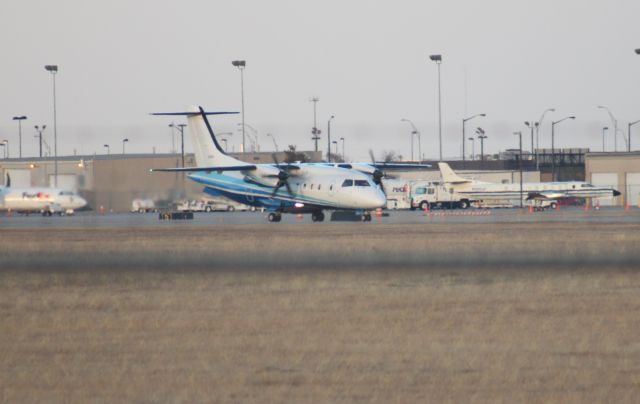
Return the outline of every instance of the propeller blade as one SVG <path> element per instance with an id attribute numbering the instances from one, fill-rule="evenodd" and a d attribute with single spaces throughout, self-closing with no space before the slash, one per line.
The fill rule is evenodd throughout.
<path id="1" fill-rule="evenodd" d="M 275 188 L 274 189 L 270 197 L 271 198 L 272 198 L 276 195 L 278 191 L 282 186 L 283 184 L 279 181 Z"/>
<path id="2" fill-rule="evenodd" d="M 289 184 L 288 181 L 285 181 L 284 183 L 286 187 L 287 191 L 290 195 L 293 195 L 293 193 Z"/>

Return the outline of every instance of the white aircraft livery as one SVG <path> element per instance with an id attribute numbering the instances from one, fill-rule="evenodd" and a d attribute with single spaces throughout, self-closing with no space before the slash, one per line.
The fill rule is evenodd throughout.
<path id="1" fill-rule="evenodd" d="M 605 187 L 597 187 L 589 183 L 580 181 L 569 181 L 565 182 L 523 182 L 522 187 L 523 199 L 547 202 L 570 198 L 610 198 L 620 195 L 620 192 L 614 189 Z M 468 202 L 513 199 L 520 199 L 520 183 L 507 184 L 483 182 L 464 178 L 455 173 L 447 163 L 439 162 L 439 166 L 443 182 L 454 192 L 466 198 Z"/>
<path id="2" fill-rule="evenodd" d="M 205 112 L 202 107 L 191 107 L 188 112 L 156 113 L 151 115 L 187 116 L 188 126 L 193 142 L 197 167 L 156 169 L 151 171 L 177 171 L 188 172 L 189 179 L 204 185 L 204 192 L 213 196 L 225 196 L 239 203 L 264 208 L 269 211 L 268 220 L 272 222 L 280 222 L 282 213 L 311 213 L 313 221 L 318 222 L 325 220 L 323 210 L 348 210 L 360 215 L 363 221 L 371 221 L 370 211 L 385 206 L 386 202 L 384 191 L 380 185 L 385 170 L 420 168 L 430 166 L 396 163 L 280 163 L 274 158 L 274 164 L 249 164 L 227 155 L 218 142 L 207 117 L 208 115 L 231 114 L 236 112 Z"/>
<path id="3" fill-rule="evenodd" d="M 56 188 L 37 188 L 33 187 L 23 188 L 14 188 L 10 186 L 10 177 L 7 175 L 7 186 L 0 188 L 0 211 L 13 211 L 23 213 L 39 212 L 46 216 L 50 216 L 54 213 L 71 213 L 86 206 L 87 204 L 86 200 L 73 192 Z"/>

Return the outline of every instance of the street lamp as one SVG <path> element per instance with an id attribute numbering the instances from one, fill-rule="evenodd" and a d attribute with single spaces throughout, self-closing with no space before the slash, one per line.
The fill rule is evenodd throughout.
<path id="1" fill-rule="evenodd" d="M 463 118 L 462 123 L 462 157 L 463 163 L 465 160 L 465 138 L 466 140 L 465 131 L 465 126 L 466 122 L 474 118 L 481 116 L 481 117 L 485 117 L 486 116 L 485 112 L 480 114 L 476 114 L 471 116 L 467 118 Z"/>
<path id="2" fill-rule="evenodd" d="M 107 149 L 107 155 L 110 155 L 110 146 L 108 144 L 104 144 L 103 147 Z"/>
<path id="3" fill-rule="evenodd" d="M 332 141 L 332 145 L 333 143 L 335 147 L 335 154 L 337 157 L 338 153 L 338 141 Z"/>
<path id="4" fill-rule="evenodd" d="M 605 133 L 609 128 L 605 126 L 602 130 L 602 150 L 604 153 L 605 149 Z"/>
<path id="5" fill-rule="evenodd" d="M 520 205 L 521 209 L 523 206 L 523 188 L 522 167 L 522 133 L 523 132 L 519 131 L 513 134 L 519 136 L 519 152 L 518 163 L 519 173 L 520 193 Z"/>
<path id="6" fill-rule="evenodd" d="M 420 133 L 417 129 L 413 122 L 408 119 L 404 118 L 400 120 L 403 122 L 407 122 L 411 125 L 412 129 L 411 136 L 411 158 L 412 162 L 414 160 L 413 155 L 413 136 L 415 135 L 418 139 L 418 146 L 419 160 L 421 161 L 422 157 L 421 150 L 421 137 Z"/>
<path id="7" fill-rule="evenodd" d="M 328 120 L 327 127 L 327 136 L 328 142 L 327 157 L 327 161 L 330 162 L 331 162 L 330 150 L 331 142 L 331 135 L 330 137 L 331 131 L 331 122 L 334 118 L 334 115 L 331 115 L 330 119 Z"/>
<path id="8" fill-rule="evenodd" d="M 184 167 L 184 128 L 188 125 L 184 124 L 180 124 L 176 125 L 172 122 L 169 126 L 176 129 L 180 132 L 181 136 L 181 161 L 182 165 L 180 166 Z"/>
<path id="9" fill-rule="evenodd" d="M 340 140 L 342 143 L 342 157 L 343 161 L 346 161 L 345 154 L 345 138 L 343 137 L 341 137 Z"/>
<path id="10" fill-rule="evenodd" d="M 5 149 L 4 150 L 4 158 L 6 159 L 10 157 L 9 148 L 9 141 L 6 139 L 2 141 L 2 145 L 3 145 Z"/>
<path id="11" fill-rule="evenodd" d="M 22 145 L 21 126 L 21 121 L 27 119 L 27 116 L 15 116 L 11 119 L 19 121 L 18 122 L 19 130 L 19 157 L 22 158 Z"/>
<path id="12" fill-rule="evenodd" d="M 539 171 L 539 156 L 538 152 L 539 148 L 539 132 L 540 128 L 542 125 L 543 120 L 547 112 L 555 112 L 555 108 L 549 108 L 545 110 L 544 110 L 540 117 L 538 121 L 534 123 L 535 127 L 536 135 L 536 148 L 535 152 L 536 156 L 535 155 L 536 161 L 536 170 Z"/>
<path id="13" fill-rule="evenodd" d="M 38 133 L 39 141 L 39 157 L 42 158 L 42 141 L 43 143 L 42 136 L 42 132 L 45 130 L 46 126 L 47 125 L 42 125 L 42 127 L 40 129 L 38 125 L 35 125 L 34 127 Z"/>
<path id="14" fill-rule="evenodd" d="M 317 103 L 319 100 L 319 98 L 314 96 L 310 100 L 310 102 L 313 102 L 314 120 L 314 122 L 313 127 L 311 132 L 313 136 L 312 135 L 312 140 L 314 140 L 314 149 L 317 153 L 318 149 L 318 140 L 320 139 L 319 135 L 321 134 L 321 130 L 317 129 L 316 116 Z"/>
<path id="15" fill-rule="evenodd" d="M 56 92 L 55 77 L 58 71 L 58 65 L 45 65 L 45 70 L 49 71 L 52 75 L 53 81 L 53 101 L 54 123 L 54 187 L 57 187 L 58 168 L 57 147 L 57 122 L 56 99 Z"/>
<path id="16" fill-rule="evenodd" d="M 125 143 L 129 142 L 129 139 L 128 138 L 124 138 L 122 141 L 122 153 L 124 156 L 125 152 Z"/>
<path id="17" fill-rule="evenodd" d="M 246 60 L 236 60 L 232 61 L 232 65 L 238 68 L 240 72 L 241 80 L 241 100 L 242 122 L 242 151 L 244 154 L 245 150 L 245 123 L 244 100 L 244 93 L 243 76 L 243 72 L 246 66 Z"/>
<path id="18" fill-rule="evenodd" d="M 428 57 L 437 64 L 438 74 L 438 113 L 439 119 L 438 117 L 439 133 L 439 158 L 442 162 L 442 129 L 441 98 L 441 83 L 440 66 L 442 62 L 442 56 L 439 54 L 435 54 Z"/>
<path id="19" fill-rule="evenodd" d="M 614 133 L 614 151 L 618 152 L 617 151 L 617 139 L 618 127 L 617 120 L 614 116 L 609 108 L 605 106 L 600 105 L 596 107 L 600 109 L 605 109 L 608 113 L 612 122 Z"/>
<path id="20" fill-rule="evenodd" d="M 471 159 L 472 161 L 475 160 L 475 138 L 471 137 L 469 137 L 468 140 L 470 140 L 472 143 L 472 148 Z"/>
<path id="21" fill-rule="evenodd" d="M 640 120 L 636 120 L 638 121 L 630 122 L 628 125 L 628 152 L 632 151 L 631 150 L 631 145 L 630 147 L 631 139 L 631 127 L 636 124 L 640 122 Z"/>
<path id="22" fill-rule="evenodd" d="M 556 124 L 560 123 L 568 119 L 575 119 L 575 116 L 570 116 L 561 119 L 557 121 L 552 121 L 552 182 L 556 182 L 555 155 L 555 142 L 554 144 L 555 134 L 554 129 Z"/>
<path id="23" fill-rule="evenodd" d="M 276 153 L 277 151 L 278 153 L 278 146 L 276 142 L 275 138 L 271 133 L 267 133 L 266 136 L 271 137 L 273 141 Z"/>
<path id="24" fill-rule="evenodd" d="M 0 142 L 0 147 L 1 145 L 4 149 L 3 150 L 4 154 L 3 152 L 3 157 L 4 159 L 8 158 L 6 156 L 6 146 L 3 141 L 1 144 Z"/>
<path id="25" fill-rule="evenodd" d="M 484 165 L 484 146 L 483 148 L 484 140 L 488 137 L 485 135 L 485 131 L 480 127 L 478 127 L 475 133 L 479 136 L 476 136 L 480 139 L 481 145 L 481 164 Z"/>

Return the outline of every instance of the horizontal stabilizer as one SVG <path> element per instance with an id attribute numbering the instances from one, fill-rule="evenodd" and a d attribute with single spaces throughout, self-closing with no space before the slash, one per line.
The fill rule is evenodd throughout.
<path id="1" fill-rule="evenodd" d="M 391 170 L 418 170 L 432 168 L 431 164 L 423 164 L 401 163 L 377 162 L 371 163 L 371 165 L 378 169 Z"/>
<path id="2" fill-rule="evenodd" d="M 256 170 L 257 167 L 254 165 L 243 165 L 241 166 L 221 166 L 199 167 L 188 167 L 170 168 L 150 169 L 150 172 L 208 172 L 237 171 L 247 171 Z"/>
<path id="3" fill-rule="evenodd" d="M 196 116 L 204 114 L 205 115 L 215 115 L 234 114 L 238 114 L 238 112 L 204 112 L 202 113 L 198 111 L 193 111 L 189 112 L 175 112 L 155 113 L 151 113 L 151 115 L 158 116 Z"/>

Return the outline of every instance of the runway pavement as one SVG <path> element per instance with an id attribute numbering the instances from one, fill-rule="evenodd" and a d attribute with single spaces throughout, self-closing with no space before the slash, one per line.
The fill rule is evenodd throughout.
<path id="1" fill-rule="evenodd" d="M 479 223 L 537 223 L 552 222 L 589 223 L 640 223 L 640 209 L 634 207 L 627 210 L 623 208 L 608 207 L 597 210 L 593 209 L 586 211 L 582 208 L 564 208 L 558 211 L 550 211 L 530 213 L 528 209 L 502 209 L 436 210 L 426 213 L 419 211 L 384 211 L 389 216 L 379 217 L 374 216 L 371 223 L 345 222 L 330 222 L 354 225 L 370 226 L 380 224 Z M 251 225 L 267 223 L 266 212 L 228 212 L 196 213 L 193 220 L 159 221 L 157 213 L 140 214 L 136 213 L 120 213 L 100 215 L 93 212 L 80 212 L 74 216 L 56 217 L 45 217 L 38 215 L 21 215 L 17 214 L 0 216 L 0 228 L 81 228 L 158 226 L 163 227 L 207 226 L 222 224 L 234 224 Z M 309 214 L 298 217 L 292 214 L 284 214 L 280 223 L 273 223 L 273 227 L 281 224 L 312 223 L 311 218 Z M 325 223 L 315 223 L 320 226 L 329 222 L 330 215 L 327 211 Z"/>

